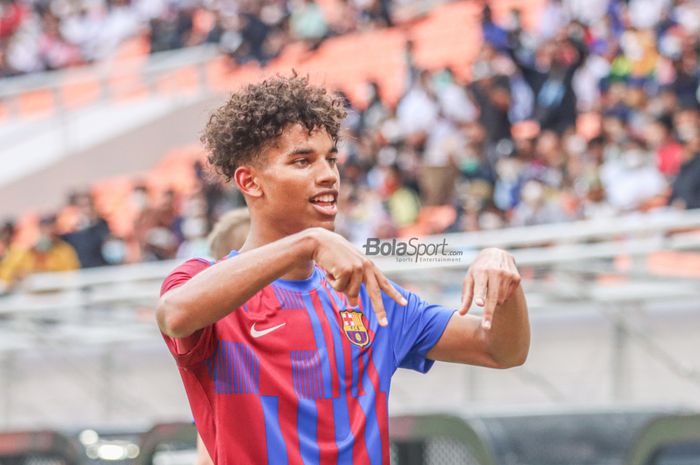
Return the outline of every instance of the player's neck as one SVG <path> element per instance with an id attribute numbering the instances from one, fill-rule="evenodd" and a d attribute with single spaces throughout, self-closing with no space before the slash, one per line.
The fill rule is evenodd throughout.
<path id="1" fill-rule="evenodd" d="M 251 221 L 251 226 L 247 237 L 243 245 L 240 247 L 239 252 L 246 252 L 263 246 L 284 238 L 288 235 L 268 227 L 258 225 L 253 221 Z M 314 261 L 300 261 L 294 268 L 284 275 L 280 276 L 281 279 L 290 280 L 303 280 L 309 278 L 312 274 L 314 265 Z"/>

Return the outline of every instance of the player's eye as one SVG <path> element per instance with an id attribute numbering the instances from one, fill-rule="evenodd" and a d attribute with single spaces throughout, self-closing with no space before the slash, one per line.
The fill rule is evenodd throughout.
<path id="1" fill-rule="evenodd" d="M 331 166 L 335 166 L 336 165 L 338 160 L 337 157 L 331 157 L 327 158 L 328 161 Z"/>
<path id="2" fill-rule="evenodd" d="M 309 163 L 310 162 L 306 159 L 304 158 L 300 158 L 293 161 L 294 164 L 300 166 L 307 166 Z"/>

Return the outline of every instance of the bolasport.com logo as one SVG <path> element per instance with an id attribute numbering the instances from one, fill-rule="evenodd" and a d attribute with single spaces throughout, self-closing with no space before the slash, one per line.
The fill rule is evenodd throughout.
<path id="1" fill-rule="evenodd" d="M 460 262 L 463 252 L 459 250 L 451 250 L 447 248 L 447 241 L 443 238 L 442 242 L 437 243 L 433 242 L 423 242 L 417 237 L 413 237 L 407 240 L 392 239 L 383 241 L 377 238 L 368 238 L 366 242 L 362 247 L 366 256 L 383 256 L 387 257 L 394 256 L 398 262 Z"/>

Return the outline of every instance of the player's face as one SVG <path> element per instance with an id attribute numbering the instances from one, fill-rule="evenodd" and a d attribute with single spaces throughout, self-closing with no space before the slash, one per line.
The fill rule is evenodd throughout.
<path id="1" fill-rule="evenodd" d="M 274 146 L 266 151 L 265 164 L 259 172 L 259 179 L 264 195 L 263 209 L 267 218 L 285 234 L 291 234 L 310 227 L 322 227 L 334 231 L 339 185 L 339 174 L 337 164 L 337 150 L 335 144 L 325 129 L 314 130 L 311 134 L 302 126 L 297 124 L 290 127 L 283 132 Z"/>

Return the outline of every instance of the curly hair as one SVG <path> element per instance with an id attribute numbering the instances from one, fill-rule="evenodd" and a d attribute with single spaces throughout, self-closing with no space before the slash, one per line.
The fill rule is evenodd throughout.
<path id="1" fill-rule="evenodd" d="M 346 115 L 342 99 L 328 93 L 324 88 L 311 85 L 307 77 L 300 77 L 295 73 L 290 77 L 278 76 L 247 86 L 242 90 L 232 94 L 228 102 L 214 112 L 210 117 L 200 139 L 209 153 L 207 161 L 230 182 L 236 169 L 243 164 L 255 162 L 262 151 L 277 140 L 289 125 L 298 123 L 305 127 L 310 133 L 317 129 L 325 129 L 334 142 L 338 141 L 341 122 Z"/>

